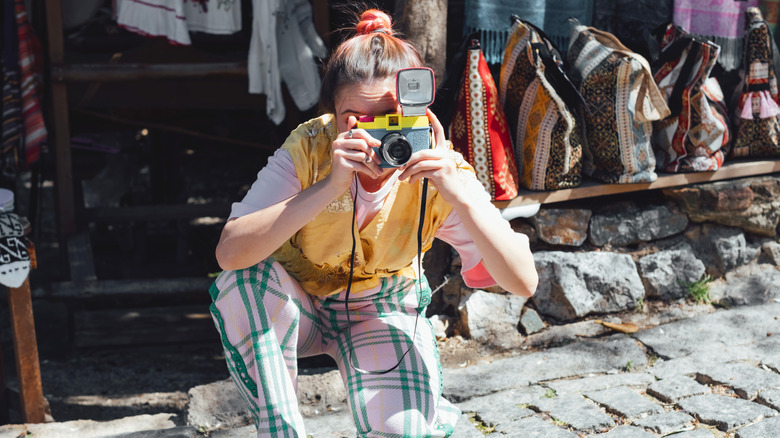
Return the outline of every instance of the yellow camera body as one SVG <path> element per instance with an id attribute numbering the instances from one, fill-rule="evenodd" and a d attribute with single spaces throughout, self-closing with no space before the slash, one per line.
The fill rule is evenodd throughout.
<path id="1" fill-rule="evenodd" d="M 431 136 L 428 116 L 404 116 L 400 114 L 389 114 L 375 117 L 367 116 L 361 117 L 357 124 L 357 128 L 366 130 L 371 136 L 378 139 L 382 142 L 381 146 L 373 149 L 382 159 L 380 168 L 389 168 L 402 166 L 408 162 L 413 153 L 430 147 Z"/>

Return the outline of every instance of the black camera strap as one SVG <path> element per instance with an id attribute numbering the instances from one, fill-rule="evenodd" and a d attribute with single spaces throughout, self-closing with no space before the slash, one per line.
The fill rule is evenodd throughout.
<path id="1" fill-rule="evenodd" d="M 349 365 L 356 371 L 363 374 L 378 375 L 388 374 L 398 368 L 409 352 L 414 346 L 416 338 L 416 332 L 420 314 L 418 309 L 415 319 L 413 336 L 410 345 L 402 355 L 394 366 L 385 370 L 364 370 L 354 365 L 352 355 L 351 321 L 349 313 L 349 296 L 351 291 L 354 269 L 354 264 L 356 245 L 355 231 L 356 221 L 356 211 L 357 195 L 360 186 L 355 173 L 355 192 L 353 198 L 353 213 L 351 229 L 352 233 L 352 247 L 350 261 L 350 267 L 348 283 L 345 295 L 345 310 L 347 318 L 347 330 L 346 334 L 347 358 Z M 428 179 L 423 177 L 420 216 L 417 237 L 417 251 L 418 277 L 415 283 L 418 289 L 418 297 L 422 297 L 422 291 L 420 287 L 422 276 L 421 256 L 422 238 L 422 232 L 424 223 L 428 186 Z"/>

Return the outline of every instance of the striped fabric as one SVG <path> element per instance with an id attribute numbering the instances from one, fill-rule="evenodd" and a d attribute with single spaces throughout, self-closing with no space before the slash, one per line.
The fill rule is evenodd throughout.
<path id="1" fill-rule="evenodd" d="M 22 163 L 25 167 L 37 161 L 40 157 L 41 144 L 47 139 L 47 131 L 43 118 L 41 100 L 42 94 L 42 81 L 43 65 L 42 48 L 28 20 L 24 0 L 15 0 L 15 8 L 17 25 L 19 66 L 21 77 L 21 96 L 24 124 L 24 155 Z"/>
<path id="2" fill-rule="evenodd" d="M 251 268 L 223 272 L 209 290 L 213 301 L 210 309 L 223 343 L 228 369 L 255 421 L 259 437 L 306 437 L 305 427 L 297 405 L 297 358 L 325 353 L 336 360 L 345 384 L 348 402 L 359 437 L 446 437 L 452 434 L 460 411 L 441 397 L 441 371 L 437 347 L 430 322 L 424 316 L 424 308 L 430 301 L 430 289 L 424 280 L 421 285 L 422 295 L 418 295 L 414 280 L 400 277 L 384 278 L 378 288 L 350 295 L 349 309 L 352 325 L 348 327 L 344 292 L 321 299 L 308 294 L 275 261 L 265 261 Z M 411 344 L 414 345 L 397 369 L 381 376 L 356 372 L 349 364 L 350 351 L 354 366 L 367 370 L 384 370 L 393 367 Z"/>
<path id="3" fill-rule="evenodd" d="M 3 77 L 2 96 L 2 136 L 0 146 L 0 173 L 11 176 L 15 175 L 16 164 L 15 155 L 23 146 L 23 123 L 21 106 L 20 85 L 18 66 L 18 50 L 14 4 L 8 1 L 4 3 L 3 22 L 2 73 Z"/>

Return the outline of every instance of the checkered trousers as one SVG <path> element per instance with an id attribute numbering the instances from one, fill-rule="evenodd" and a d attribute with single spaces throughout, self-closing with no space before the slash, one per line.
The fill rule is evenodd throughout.
<path id="1" fill-rule="evenodd" d="M 225 350 L 228 369 L 255 421 L 259 437 L 307 437 L 296 397 L 297 381 L 297 358 L 326 353 L 335 359 L 345 384 L 347 399 L 359 437 L 407 438 L 412 437 L 446 437 L 451 434 L 460 411 L 441 396 L 441 367 L 431 323 L 423 314 L 432 292 L 423 277 L 418 290 L 414 279 L 396 277 L 384 278 L 378 288 L 349 295 L 349 326 L 343 293 L 321 298 L 308 295 L 278 263 L 268 260 L 247 269 L 222 272 L 210 289 L 212 303 L 210 309 Z M 396 369 L 386 374 L 378 375 L 357 372 L 348 362 L 350 353 L 354 367 L 372 371 L 389 369 L 396 365 L 410 345 L 414 345 Z"/>

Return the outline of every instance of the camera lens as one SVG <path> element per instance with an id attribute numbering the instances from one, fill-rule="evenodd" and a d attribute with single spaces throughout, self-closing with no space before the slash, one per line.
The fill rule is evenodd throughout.
<path id="1" fill-rule="evenodd" d="M 396 167 L 404 165 L 411 157 L 412 153 L 412 149 L 411 145 L 407 139 L 403 134 L 392 132 L 383 137 L 380 149 L 384 161 L 389 164 Z"/>

